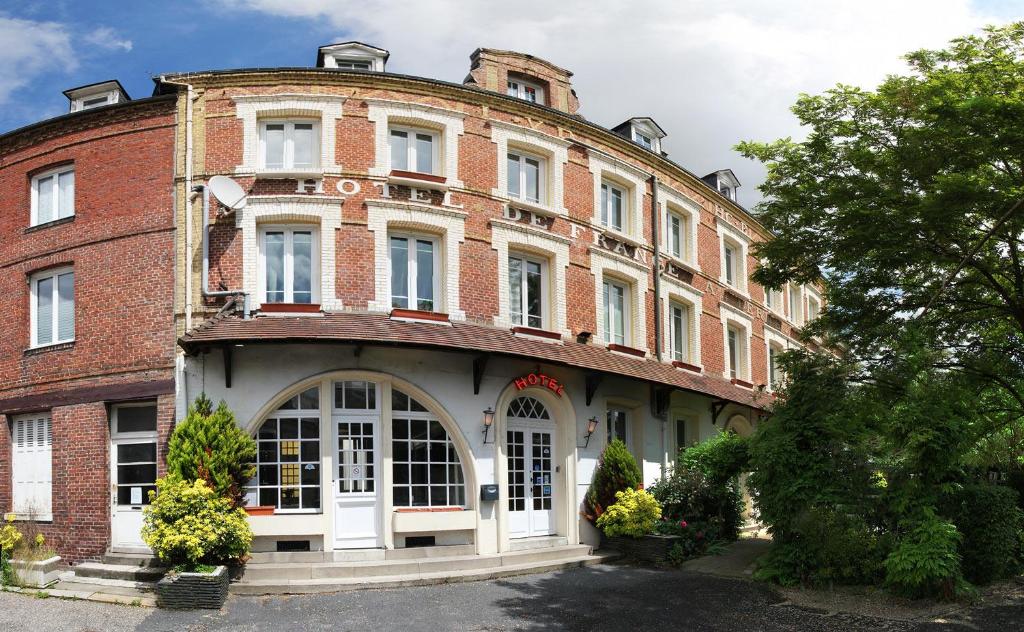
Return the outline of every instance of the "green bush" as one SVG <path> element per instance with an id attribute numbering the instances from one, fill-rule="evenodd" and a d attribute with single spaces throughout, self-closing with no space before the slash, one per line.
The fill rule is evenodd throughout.
<path id="1" fill-rule="evenodd" d="M 187 417 L 176 426 L 169 440 L 167 460 L 167 477 L 188 481 L 205 480 L 218 495 L 228 498 L 234 506 L 243 506 L 244 488 L 255 472 L 256 442 L 238 426 L 234 415 L 223 401 L 213 411 L 211 401 L 202 393 L 189 409 Z"/>
<path id="2" fill-rule="evenodd" d="M 663 514 L 667 520 L 677 522 L 684 521 L 690 524 L 703 524 L 710 539 L 736 540 L 743 521 L 742 513 L 744 506 L 742 493 L 736 476 L 713 483 L 701 469 L 688 467 L 681 460 L 667 477 L 658 480 L 648 489 L 663 506 Z"/>
<path id="3" fill-rule="evenodd" d="M 906 531 L 898 541 L 894 550 L 885 561 L 885 584 L 895 592 L 912 598 L 938 596 L 949 600 L 962 593 L 967 587 L 961 575 L 959 548 L 962 538 L 955 525 L 940 518 L 931 509 L 925 509 L 918 520 L 906 525 Z"/>
<path id="4" fill-rule="evenodd" d="M 151 504 L 144 509 L 143 540 L 163 563 L 186 570 L 194 570 L 199 564 L 220 564 L 238 560 L 247 554 L 252 541 L 252 535 L 244 509 L 232 506 L 228 499 L 221 497 L 202 480 L 190 481 L 158 479 L 156 492 L 150 492 Z"/>
<path id="5" fill-rule="evenodd" d="M 639 488 L 642 484 L 642 475 L 635 459 L 621 440 L 616 439 L 606 447 L 600 458 L 592 481 L 585 498 L 585 516 L 594 523 L 616 500 L 616 492 Z"/>
<path id="6" fill-rule="evenodd" d="M 652 532 L 656 523 L 661 516 L 661 507 L 653 495 L 646 491 L 634 489 L 627 489 L 616 493 L 616 502 L 609 506 L 605 512 L 598 518 L 596 524 L 608 537 L 621 536 L 639 538 Z"/>
<path id="7" fill-rule="evenodd" d="M 713 484 L 731 481 L 747 470 L 749 463 L 748 440 L 733 432 L 723 431 L 711 439 L 696 444 L 681 451 L 678 460 L 688 468 L 700 470 Z"/>
<path id="8" fill-rule="evenodd" d="M 942 507 L 942 513 L 954 523 L 963 537 L 960 551 L 962 558 L 961 568 L 965 578 L 974 583 L 984 584 L 1011 576 L 1019 568 L 1020 536 L 1022 525 L 1022 513 L 1018 506 L 1017 492 L 1011 488 L 982 483 L 964 486 L 947 497 Z"/>

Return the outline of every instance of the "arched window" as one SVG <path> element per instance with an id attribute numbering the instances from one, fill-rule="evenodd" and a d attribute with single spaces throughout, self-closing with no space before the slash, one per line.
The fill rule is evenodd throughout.
<path id="1" fill-rule="evenodd" d="M 282 511 L 307 511 L 320 509 L 320 414 L 319 387 L 313 387 L 287 400 L 263 422 L 256 436 L 257 446 L 256 474 L 247 489 L 247 505 L 273 506 Z"/>
<path id="2" fill-rule="evenodd" d="M 436 416 L 413 398 L 395 388 L 392 392 L 392 406 L 393 504 L 397 507 L 440 507 L 453 506 L 464 507 L 466 503 L 464 475 L 456 449 L 447 432 Z"/>
<path id="3" fill-rule="evenodd" d="M 532 397 L 526 396 L 520 396 L 510 402 L 506 416 L 523 419 L 550 420 L 550 416 L 544 405 L 538 400 Z"/>

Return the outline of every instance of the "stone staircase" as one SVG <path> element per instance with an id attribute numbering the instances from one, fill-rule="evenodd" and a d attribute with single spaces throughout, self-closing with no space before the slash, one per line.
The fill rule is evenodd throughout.
<path id="1" fill-rule="evenodd" d="M 473 546 L 443 546 L 387 550 L 281 553 L 254 553 L 241 579 L 231 584 L 230 591 L 235 594 L 255 595 L 319 593 L 371 588 L 386 588 L 472 581 L 559 570 L 602 563 L 616 557 L 609 553 L 594 553 L 589 545 L 568 545 L 563 537 L 532 538 L 515 542 L 513 550 L 499 554 L 477 555 Z"/>
<path id="2" fill-rule="evenodd" d="M 150 555 L 140 554 L 112 553 L 108 552 L 102 557 L 100 562 L 83 562 L 73 567 L 61 576 L 61 588 L 68 589 L 69 585 L 89 585 L 130 589 L 144 593 L 153 591 L 156 583 L 165 573 L 167 569 L 160 567 L 156 558 Z"/>

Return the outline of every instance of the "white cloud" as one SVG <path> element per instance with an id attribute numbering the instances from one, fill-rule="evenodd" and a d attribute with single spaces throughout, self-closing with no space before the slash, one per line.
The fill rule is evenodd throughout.
<path id="1" fill-rule="evenodd" d="M 126 52 L 130 52 L 133 47 L 133 42 L 129 39 L 124 39 L 119 37 L 113 28 L 104 26 L 97 28 L 86 34 L 83 39 L 88 43 L 101 48 L 109 50 L 120 50 Z"/>
<path id="2" fill-rule="evenodd" d="M 40 22 L 8 17 L 0 15 L 0 42 L 4 42 L 0 49 L 0 103 L 6 103 L 14 91 L 29 83 L 39 74 L 56 69 L 74 69 L 77 65 L 76 59 L 68 54 L 71 49 L 71 37 L 67 28 L 62 24 L 51 22 Z"/>
<path id="3" fill-rule="evenodd" d="M 754 189 L 764 176 L 763 168 L 739 157 L 730 147 L 742 139 L 767 140 L 802 133 L 788 109 L 800 92 L 819 92 L 838 82 L 874 87 L 886 74 L 904 71 L 902 54 L 921 47 L 943 47 L 948 40 L 998 20 L 985 15 L 968 0 L 777 0 L 771 3 L 760 0 L 650 0 L 630 3 L 619 0 L 520 0 L 515 3 L 436 0 L 411 3 L 378 0 L 220 0 L 227 10 L 253 10 L 273 15 L 305 19 L 341 33 L 339 40 L 356 39 L 391 50 L 390 71 L 460 82 L 468 72 L 468 55 L 478 46 L 506 48 L 534 54 L 573 71 L 582 114 L 601 125 L 612 126 L 633 115 L 652 115 L 670 135 L 663 145 L 673 159 L 701 175 L 719 168 L 731 167 L 744 184 L 739 201 L 750 205 L 760 197 Z"/>

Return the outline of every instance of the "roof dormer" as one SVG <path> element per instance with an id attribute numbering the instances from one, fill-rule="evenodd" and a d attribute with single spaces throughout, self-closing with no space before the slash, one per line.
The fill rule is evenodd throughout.
<path id="1" fill-rule="evenodd" d="M 69 112 L 75 112 L 132 100 L 118 80 L 109 80 L 66 90 L 62 93 L 69 99 Z"/>
<path id="2" fill-rule="evenodd" d="M 384 72 L 386 63 L 390 54 L 387 50 L 379 48 L 356 41 L 351 41 L 322 46 L 318 49 L 317 62 L 317 67 L 344 70 L 355 70 L 379 72 Z"/>
<path id="3" fill-rule="evenodd" d="M 481 48 L 471 54 L 471 69 L 463 84 L 513 97 L 573 114 L 579 109 L 579 102 L 571 85 L 571 72 L 532 55 L 511 51 Z"/>
<path id="4" fill-rule="evenodd" d="M 668 135 L 651 117 L 633 117 L 613 128 L 612 131 L 656 153 L 662 154 L 661 140 Z"/>
<path id="5" fill-rule="evenodd" d="M 739 181 L 730 169 L 726 169 L 716 171 L 703 177 L 702 180 L 725 197 L 735 202 L 737 201 L 737 189 L 741 186 Z"/>

